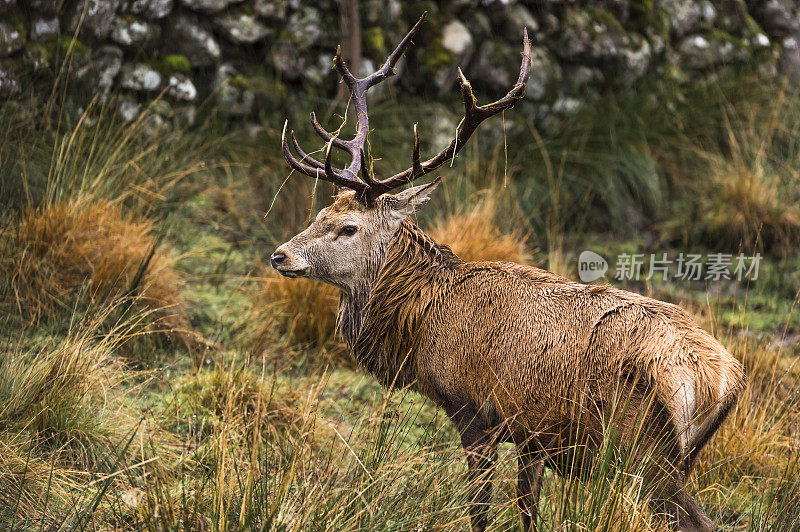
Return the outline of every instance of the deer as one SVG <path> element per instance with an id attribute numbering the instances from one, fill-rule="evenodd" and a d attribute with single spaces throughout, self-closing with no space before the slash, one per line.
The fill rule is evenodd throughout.
<path id="1" fill-rule="evenodd" d="M 406 387 L 431 399 L 454 422 L 466 453 L 469 518 L 473 532 L 486 529 L 492 486 L 491 475 L 500 442 L 514 443 L 518 457 L 517 501 L 523 528 L 537 531 L 539 497 L 545 467 L 561 475 L 579 472 L 584 461 L 575 459 L 576 454 L 591 456 L 610 429 L 620 435 L 619 443 L 635 437 L 644 442 L 635 458 L 653 464 L 643 469 L 652 513 L 677 531 L 710 531 L 715 526 L 684 486 L 700 452 L 732 410 L 747 381 L 743 365 L 681 307 L 606 285 L 581 284 L 540 268 L 505 262 L 464 262 L 446 244 L 440 244 L 413 222 L 413 216 L 429 201 L 441 178 L 392 193 L 452 160 L 483 121 L 513 107 L 523 97 L 531 66 L 531 44 L 524 28 L 522 62 L 517 82 L 503 98 L 480 106 L 460 67 L 457 72 L 465 113 L 450 144 L 433 157 L 422 162 L 415 124 L 410 168 L 379 180 L 365 151 L 369 130 L 366 91 L 395 74 L 396 64 L 424 20 L 424 13 L 377 71 L 361 79 L 351 74 L 338 48 L 332 63 L 349 91 L 356 118 L 356 133 L 349 141 L 326 130 L 311 112 L 311 125 L 326 143 L 324 161 L 305 153 L 285 121 L 281 140 L 283 154 L 292 171 L 335 184 L 340 190 L 330 205 L 320 210 L 308 227 L 275 250 L 269 260 L 281 276 L 318 280 L 340 289 L 337 328 L 360 366 L 387 387 Z M 349 164 L 336 169 L 330 160 L 333 147 L 347 153 Z"/>

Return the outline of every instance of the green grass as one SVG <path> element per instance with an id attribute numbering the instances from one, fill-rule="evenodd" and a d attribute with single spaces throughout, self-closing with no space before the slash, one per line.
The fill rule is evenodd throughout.
<path id="1" fill-rule="evenodd" d="M 34 110 L 6 102 L 0 116 L 0 240 L 4 245 L 0 274 L 0 529 L 269 530 L 467 530 L 465 463 L 454 428 L 433 403 L 407 390 L 385 391 L 331 342 L 300 341 L 290 327 L 300 312 L 263 299 L 264 257 L 307 222 L 310 213 L 328 202 L 331 188 L 288 173 L 279 152 L 279 116 L 263 116 L 263 131 L 252 139 L 204 107 L 195 127 L 169 124 L 155 136 L 151 111 L 132 124 L 124 124 L 97 101 L 79 113 L 68 92 Z M 547 130 L 536 130 L 529 105 L 506 116 L 507 160 L 500 120 L 487 125 L 444 174 L 445 182 L 421 222 L 426 228 L 443 227 L 476 205 L 487 187 L 499 211 L 469 249 L 478 254 L 487 240 L 515 232 L 531 263 L 576 277 L 576 254 L 589 248 L 611 258 L 622 252 L 762 252 L 765 257 L 758 281 L 749 285 L 638 281 L 621 286 L 682 304 L 747 364 L 753 383 L 729 421 L 704 453 L 690 486 L 712 518 L 726 530 L 791 530 L 800 528 L 798 366 L 798 258 L 792 209 L 798 198 L 800 98 L 782 89 L 739 78 L 694 88 L 649 81 L 635 94 L 608 94 L 570 118 L 550 120 Z M 180 321 L 166 326 L 159 309 L 145 305 L 146 290 L 93 292 L 92 268 L 82 269 L 45 317 L 34 319 L 19 290 L 19 230 L 24 220 L 58 206 L 90 207 L 110 203 L 141 230 L 138 258 L 153 246 L 172 261 L 169 282 L 180 298 L 173 311 Z M 609 439 L 590 461 L 586 478 L 548 476 L 539 506 L 546 530 L 659 530 L 648 514 L 635 468 Z M 424 154 L 434 154 L 433 125 L 450 107 L 386 100 L 372 106 L 373 150 L 381 176 L 410 164 L 412 123 L 419 121 Z M 512 530 L 520 523 L 515 501 L 516 455 L 510 446 L 501 446 L 492 511 L 495 530 Z M 124 268 L 125 287 L 158 273 L 138 259 Z M 308 150 L 321 146 L 301 117 L 291 121 Z M 132 242 L 123 238 L 107 242 L 109 252 Z M 742 175 L 750 180 L 744 194 L 736 186 Z"/>

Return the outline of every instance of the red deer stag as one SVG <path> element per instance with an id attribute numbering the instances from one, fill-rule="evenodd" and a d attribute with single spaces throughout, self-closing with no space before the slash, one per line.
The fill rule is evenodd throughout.
<path id="1" fill-rule="evenodd" d="M 378 71 L 362 79 L 354 77 L 337 51 L 333 63 L 350 92 L 357 119 L 356 135 L 348 141 L 326 131 L 311 113 L 312 126 L 327 143 L 324 162 L 311 157 L 300 148 L 292 132 L 290 139 L 299 160 L 292 153 L 284 124 L 282 146 L 284 155 L 292 170 L 342 186 L 332 205 L 321 210 L 309 227 L 278 248 L 270 263 L 284 276 L 317 279 L 341 289 L 337 326 L 359 362 L 385 385 L 407 386 L 432 399 L 455 422 L 468 458 L 471 529 L 485 530 L 491 489 L 491 470 L 499 441 L 515 442 L 519 457 L 519 507 L 525 528 L 535 527 L 543 467 L 552 467 L 560 474 L 582 469 L 574 455 L 591 456 L 611 427 L 624 443 L 636 436 L 649 444 L 647 454 L 636 454 L 637 463 L 653 463 L 644 473 L 653 512 L 679 530 L 713 530 L 713 524 L 684 489 L 684 480 L 699 452 L 729 413 L 746 381 L 742 365 L 679 307 L 607 286 L 584 285 L 534 267 L 501 262 L 465 262 L 410 221 L 409 216 L 426 204 L 440 179 L 393 194 L 389 192 L 441 167 L 461 150 L 481 122 L 512 107 L 523 96 L 531 64 L 529 39 L 524 31 L 521 71 L 516 85 L 499 101 L 479 107 L 468 80 L 458 71 L 466 112 L 451 143 L 436 156 L 421 162 L 416 127 L 410 168 L 393 176 L 377 180 L 364 150 L 369 133 L 366 91 L 394 74 L 394 67 L 423 20 L 424 14 Z M 351 161 L 344 169 L 332 167 L 331 148 L 345 150 Z M 615 408 L 621 393 L 628 408 Z"/>

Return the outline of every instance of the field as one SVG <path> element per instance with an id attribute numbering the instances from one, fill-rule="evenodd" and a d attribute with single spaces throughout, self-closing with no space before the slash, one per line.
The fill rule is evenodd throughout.
<path id="1" fill-rule="evenodd" d="M 265 110 L 256 128 L 243 128 L 203 106 L 194 125 L 155 119 L 156 102 L 132 123 L 121 122 L 108 102 L 80 106 L 64 94 L 32 105 L 4 104 L 0 119 L 0 527 L 5 530 L 467 530 L 465 463 L 454 428 L 428 400 L 405 389 L 385 390 L 357 367 L 334 331 L 337 294 L 331 287 L 275 276 L 264 258 L 305 225 L 311 214 L 329 202 L 331 187 L 288 172 L 279 152 L 283 116 Z M 682 305 L 746 365 L 751 383 L 729 420 L 704 452 L 689 484 L 704 509 L 723 530 L 800 531 L 800 323 L 800 95 L 745 75 L 690 88 L 652 80 L 641 92 L 609 94 L 565 118 L 550 117 L 546 131 L 535 127 L 530 106 L 485 124 L 451 168 L 442 168 L 443 184 L 419 223 L 465 259 L 511 260 L 540 266 L 577 279 L 579 252 L 591 249 L 612 263 L 604 281 Z M 635 468 L 608 443 L 583 479 L 547 476 L 540 509 L 544 530 L 658 531 L 647 509 Z M 760 255 L 758 279 L 614 279 L 614 258 L 626 254 Z M 371 112 L 378 175 L 409 165 L 412 123 L 420 122 L 423 153 L 438 151 L 432 131 L 441 109 L 387 96 Z M 515 500 L 516 456 L 512 447 L 503 446 L 496 476 L 492 530 L 515 530 L 521 523 Z M 301 116 L 315 103 L 302 100 L 292 121 L 305 145 L 315 140 Z"/>

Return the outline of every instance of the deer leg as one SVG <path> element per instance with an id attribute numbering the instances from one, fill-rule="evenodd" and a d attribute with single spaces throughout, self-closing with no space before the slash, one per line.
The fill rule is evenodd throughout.
<path id="1" fill-rule="evenodd" d="M 468 417 L 459 414 L 456 420 L 461 433 L 461 441 L 466 453 L 468 468 L 469 509 L 473 532 L 484 532 L 488 523 L 488 513 L 492 489 L 492 481 L 491 477 L 497 457 L 497 443 L 486 424 L 475 415 Z"/>
<path id="2" fill-rule="evenodd" d="M 518 446 L 518 483 L 517 490 L 518 502 L 524 531 L 537 530 L 536 522 L 538 511 L 539 496 L 543 481 L 544 459 L 537 456 L 526 446 Z"/>
<path id="3" fill-rule="evenodd" d="M 651 510 L 659 518 L 667 521 L 668 526 L 673 530 L 684 532 L 713 532 L 716 528 L 714 524 L 702 510 L 694 498 L 686 492 L 682 482 L 672 479 L 667 479 L 666 481 L 662 480 L 661 488 L 654 494 L 650 501 Z"/>

